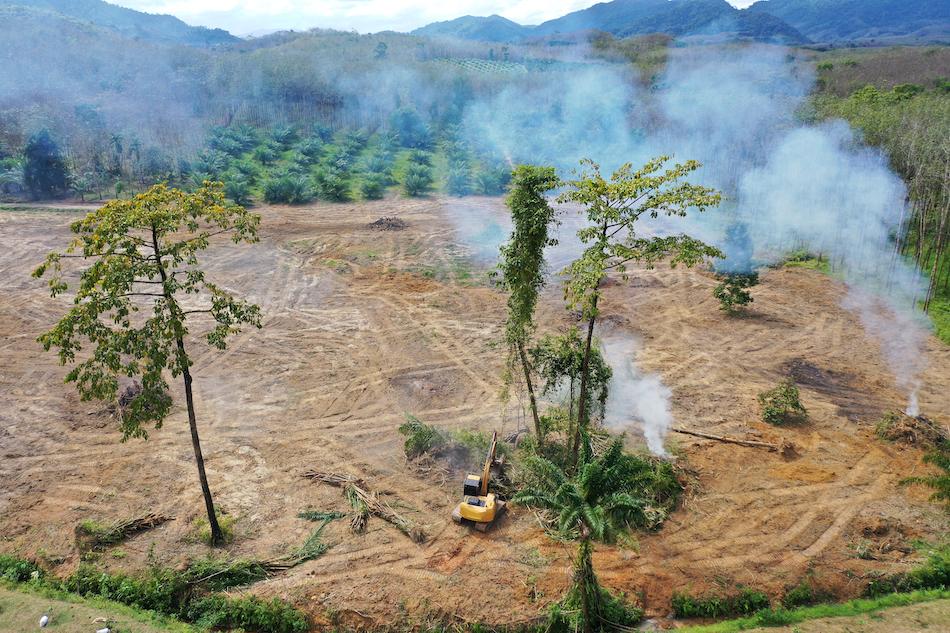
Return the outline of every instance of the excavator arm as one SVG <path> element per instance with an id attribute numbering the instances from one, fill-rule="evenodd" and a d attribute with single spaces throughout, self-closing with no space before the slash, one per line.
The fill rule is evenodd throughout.
<path id="1" fill-rule="evenodd" d="M 494 431 L 486 460 L 483 469 L 481 480 L 480 496 L 486 496 L 488 492 L 488 485 L 491 473 L 491 468 L 495 460 L 497 445 L 497 431 Z"/>

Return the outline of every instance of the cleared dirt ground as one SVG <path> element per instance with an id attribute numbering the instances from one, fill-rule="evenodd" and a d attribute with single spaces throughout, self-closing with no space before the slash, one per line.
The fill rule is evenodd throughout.
<path id="1" fill-rule="evenodd" d="M 345 509 L 339 490 L 307 482 L 300 475 L 309 468 L 350 472 L 389 494 L 393 506 L 424 525 L 432 538 L 421 547 L 375 518 L 364 536 L 351 535 L 345 521 L 336 521 L 325 532 L 333 546 L 323 557 L 253 587 L 256 593 L 288 598 L 320 619 L 339 619 L 351 625 L 411 621 L 442 613 L 460 620 L 511 623 L 529 619 L 564 590 L 572 549 L 547 539 L 530 513 L 515 510 L 495 532 L 482 535 L 452 524 L 449 514 L 459 494 L 459 482 L 407 467 L 396 429 L 408 411 L 437 426 L 513 432 L 524 422 L 517 400 L 506 406 L 499 400 L 502 353 L 498 347 L 505 298 L 485 283 L 477 240 L 488 243 L 504 227 L 500 200 L 468 199 L 458 202 L 422 200 L 262 209 L 261 243 L 216 246 L 206 258 L 214 280 L 262 305 L 265 328 L 240 334 L 224 353 L 192 345 L 199 421 L 211 485 L 220 506 L 237 519 L 233 555 L 261 557 L 285 552 L 303 541 L 314 525 L 295 517 L 300 509 Z M 731 588 L 742 582 L 779 595 L 806 575 L 843 597 L 857 594 L 869 573 L 902 570 L 915 560 L 908 543 L 945 533 L 947 521 L 923 490 L 898 486 L 899 479 L 922 471 L 919 450 L 879 442 L 872 427 L 884 410 L 904 403 L 875 344 L 841 303 L 840 284 L 812 270 L 782 269 L 764 273 L 753 309 L 742 319 L 723 316 L 710 292 L 716 282 L 704 272 L 662 269 L 635 272 L 628 283 L 610 283 L 603 306 L 611 324 L 640 338 L 639 367 L 660 373 L 672 392 L 677 425 L 727 435 L 795 443 L 799 457 L 671 435 L 668 442 L 693 478 L 685 502 L 659 533 L 639 537 L 639 550 L 600 547 L 595 562 L 605 584 L 640 598 L 652 616 L 666 616 L 672 589 Z M 69 300 L 53 300 L 29 272 L 47 251 L 66 244 L 72 211 L 7 210 L 0 217 L 0 550 L 39 556 L 67 572 L 79 563 L 72 530 L 84 518 L 112 519 L 148 510 L 174 515 L 177 520 L 121 545 L 121 558 L 105 553 L 100 564 L 125 569 L 144 567 L 149 557 L 174 564 L 208 551 L 187 538 L 202 508 L 182 406 L 150 440 L 121 443 L 108 413 L 100 403 L 80 402 L 53 354 L 44 353 L 34 338 L 52 324 Z M 797 378 L 812 421 L 799 428 L 772 428 L 758 421 L 755 395 L 790 373 Z M 950 350 L 931 338 L 921 404 L 923 412 L 945 425 L 950 415 Z M 544 328 L 572 323 L 553 287 L 540 310 Z M 399 216 L 410 225 L 403 231 L 373 231 L 365 225 L 382 216 Z M 876 561 L 857 558 L 857 548 L 878 552 Z"/>

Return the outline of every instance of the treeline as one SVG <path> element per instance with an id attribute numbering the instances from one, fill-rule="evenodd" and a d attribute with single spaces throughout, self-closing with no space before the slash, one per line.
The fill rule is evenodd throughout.
<path id="1" fill-rule="evenodd" d="M 814 101 L 819 118 L 843 118 L 862 132 L 865 141 L 886 150 L 892 167 L 908 185 L 909 214 L 905 219 L 906 232 L 898 237 L 898 250 L 911 259 L 929 281 L 925 295 L 919 298 L 923 308 L 933 316 L 940 336 L 950 341 L 950 256 L 947 251 L 950 240 L 950 79 L 938 78 L 928 85 L 901 84 L 887 90 L 868 85 L 843 98 L 828 94 L 818 95 Z"/>

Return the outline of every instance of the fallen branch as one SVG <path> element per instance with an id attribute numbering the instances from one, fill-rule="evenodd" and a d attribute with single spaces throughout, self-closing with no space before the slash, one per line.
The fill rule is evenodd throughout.
<path id="1" fill-rule="evenodd" d="M 364 531 L 368 514 L 376 516 L 393 525 L 416 543 L 424 543 L 427 537 L 423 530 L 408 519 L 400 515 L 387 504 L 380 501 L 378 493 L 370 492 L 364 487 L 365 483 L 357 477 L 350 475 L 316 471 L 311 471 L 302 475 L 312 481 L 325 483 L 343 489 L 344 494 L 355 512 L 351 520 L 351 527 L 356 534 Z"/>
<path id="2" fill-rule="evenodd" d="M 770 451 L 776 452 L 782 449 L 780 446 L 770 443 L 758 441 L 733 438 L 706 433 L 695 431 L 691 431 L 678 428 L 671 428 L 673 432 L 721 442 L 735 444 L 748 447 L 760 448 L 764 448 Z"/>
<path id="3" fill-rule="evenodd" d="M 108 525 L 104 525 L 94 521 L 85 521 L 76 526 L 75 533 L 77 545 L 81 551 L 89 549 L 98 550 L 117 544 L 138 533 L 151 529 L 174 519 L 169 516 L 150 513 L 142 516 L 118 521 Z"/>

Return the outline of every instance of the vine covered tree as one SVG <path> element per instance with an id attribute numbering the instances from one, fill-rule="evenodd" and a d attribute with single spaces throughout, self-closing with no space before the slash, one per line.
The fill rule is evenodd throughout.
<path id="1" fill-rule="evenodd" d="M 525 349 L 534 327 L 533 316 L 540 290 L 544 284 L 544 248 L 557 243 L 549 235 L 549 228 L 555 220 L 555 214 L 544 195 L 559 185 L 554 167 L 520 165 L 513 169 L 511 191 L 506 201 L 512 215 L 513 229 L 510 240 L 501 247 L 501 264 L 502 282 L 510 294 L 507 302 L 508 312 L 505 334 L 509 351 L 508 376 L 516 355 L 520 362 L 528 394 L 538 443 L 544 440 L 536 397 L 531 377 L 532 369 Z"/>
<path id="2" fill-rule="evenodd" d="M 615 171 L 608 180 L 603 177 L 597 164 L 588 159 L 581 161 L 584 170 L 578 179 L 568 182 L 569 189 L 559 197 L 559 201 L 576 203 L 586 207 L 588 225 L 578 231 L 578 237 L 586 247 L 581 256 L 568 266 L 565 294 L 569 309 L 579 311 L 587 326 L 580 376 L 578 418 L 571 449 L 573 464 L 577 464 L 581 433 L 589 421 L 590 358 L 602 282 L 609 273 L 617 272 L 626 277 L 626 265 L 632 261 L 651 268 L 659 261 L 668 260 L 671 268 L 681 264 L 690 267 L 710 258 L 725 256 L 721 251 L 685 234 L 659 237 L 640 237 L 636 230 L 636 224 L 642 217 L 656 218 L 660 215 L 685 217 L 690 207 L 701 211 L 719 204 L 722 196 L 713 189 L 683 181 L 685 177 L 701 165 L 695 160 L 669 166 L 670 156 L 661 156 L 651 160 L 635 172 L 629 162 Z"/>
<path id="3" fill-rule="evenodd" d="M 69 291 L 63 261 L 75 257 L 86 265 L 80 270 L 72 307 L 56 325 L 38 339 L 47 351 L 56 348 L 61 363 L 73 365 L 65 381 L 75 383 L 82 399 L 117 400 L 121 379 L 133 379 L 135 388 L 125 391 L 118 417 L 123 438 L 147 438 L 147 424 L 160 428 L 172 405 L 165 373 L 183 379 L 191 439 L 210 527 L 212 545 L 222 544 L 223 540 L 204 466 L 194 405 L 192 361 L 185 346 L 193 319 L 209 320 L 205 338 L 212 347 L 224 350 L 228 338 L 245 325 L 260 327 L 260 308 L 236 297 L 208 280 L 198 258 L 215 235 L 228 235 L 234 243 L 255 242 L 260 217 L 226 201 L 221 183 L 208 183 L 191 194 L 159 184 L 128 200 L 114 200 L 70 225 L 76 236 L 64 252 L 52 252 L 33 274 L 37 278 L 49 274 L 49 286 L 53 298 Z"/>

